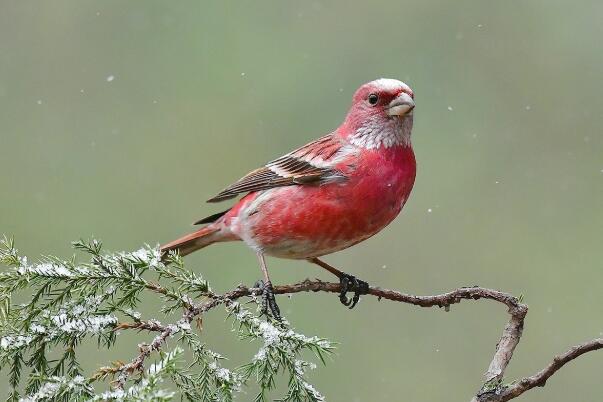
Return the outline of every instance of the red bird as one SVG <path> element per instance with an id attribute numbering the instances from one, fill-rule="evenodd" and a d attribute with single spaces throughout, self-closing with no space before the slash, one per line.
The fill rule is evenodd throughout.
<path id="1" fill-rule="evenodd" d="M 305 259 L 326 269 L 338 277 L 342 285 L 340 301 L 353 309 L 361 294 L 367 293 L 368 284 L 325 263 L 319 257 L 350 247 L 378 233 L 398 215 L 410 195 L 415 180 L 416 164 L 411 144 L 411 132 L 413 123 L 414 95 L 409 86 L 395 79 L 379 79 L 363 85 L 354 94 L 351 108 L 341 126 L 334 131 L 249 173 L 207 202 L 218 202 L 246 194 L 228 210 L 200 220 L 194 224 L 207 224 L 199 230 L 167 244 L 161 248 L 163 252 L 176 251 L 183 256 L 214 243 L 241 240 L 256 251 L 265 281 L 263 285 L 263 310 L 279 319 L 279 314 L 265 262 L 265 255 L 293 259 Z M 346 297 L 347 291 L 354 291 L 354 297 L 350 300 Z"/>

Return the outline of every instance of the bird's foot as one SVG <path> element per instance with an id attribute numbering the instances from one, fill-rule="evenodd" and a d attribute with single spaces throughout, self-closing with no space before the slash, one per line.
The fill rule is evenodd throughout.
<path id="1" fill-rule="evenodd" d="M 282 319 L 280 314 L 280 310 L 276 302 L 273 287 L 271 281 L 265 282 L 260 280 L 254 285 L 261 290 L 261 314 L 263 315 L 270 316 L 281 323 Z"/>
<path id="2" fill-rule="evenodd" d="M 369 290 L 369 285 L 367 282 L 357 279 L 355 276 L 344 273 L 340 278 L 341 290 L 339 296 L 340 302 L 351 309 L 355 307 L 358 302 L 361 295 L 368 294 Z M 347 293 L 352 290 L 354 293 L 353 297 L 348 300 Z"/>

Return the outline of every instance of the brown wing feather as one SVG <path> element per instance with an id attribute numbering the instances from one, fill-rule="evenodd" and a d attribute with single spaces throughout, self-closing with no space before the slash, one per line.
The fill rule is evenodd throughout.
<path id="1" fill-rule="evenodd" d="M 217 202 L 236 197 L 239 194 L 269 189 L 282 186 L 318 184 L 334 180 L 346 179 L 344 175 L 337 170 L 329 167 L 317 166 L 316 162 L 326 162 L 333 158 L 342 147 L 340 140 L 329 134 L 294 151 L 270 162 L 263 167 L 251 172 L 213 197 L 207 202 Z"/>

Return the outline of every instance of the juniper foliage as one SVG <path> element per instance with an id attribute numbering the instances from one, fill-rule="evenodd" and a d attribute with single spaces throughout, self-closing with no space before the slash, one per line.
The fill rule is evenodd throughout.
<path id="1" fill-rule="evenodd" d="M 0 243 L 0 262 L 7 267 L 0 272 L 0 370 L 7 376 L 10 388 L 7 401 L 167 401 L 175 399 L 206 402 L 230 402 L 254 381 L 260 390 L 254 401 L 263 402 L 273 397 L 278 377 L 284 375 L 287 385 L 285 394 L 278 401 L 287 402 L 323 402 L 324 398 L 308 381 L 305 373 L 316 365 L 303 359 L 311 354 L 322 363 L 333 350 L 333 345 L 325 339 L 306 336 L 294 331 L 286 320 L 281 323 L 261 319 L 255 311 L 214 293 L 205 279 L 185 267 L 180 256 L 170 255 L 164 262 L 157 247 L 146 246 L 134 252 L 104 253 L 98 240 L 73 242 L 73 247 L 89 256 L 89 262 L 78 262 L 75 256 L 67 260 L 47 255 L 34 263 L 19 254 L 12 240 L 5 237 Z M 260 348 L 247 364 L 233 368 L 225 367 L 226 358 L 212 351 L 204 341 L 202 331 L 193 325 L 205 311 L 208 302 L 222 305 L 239 339 L 260 342 Z M 100 362 L 96 372 L 85 373 L 79 362 L 78 349 L 84 342 L 96 342 L 98 348 L 111 349 L 118 340 L 120 332 L 137 329 L 141 335 L 154 334 L 148 343 L 142 342 L 130 362 Z M 156 294 L 163 302 L 162 312 L 175 319 L 172 324 L 162 324 L 155 317 L 143 319 L 142 314 L 136 311 L 145 292 Z M 13 301 L 24 296 L 28 302 L 19 305 Z"/>

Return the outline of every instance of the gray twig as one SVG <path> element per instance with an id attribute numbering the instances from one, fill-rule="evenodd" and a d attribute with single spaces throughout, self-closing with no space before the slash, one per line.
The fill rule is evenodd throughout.
<path id="1" fill-rule="evenodd" d="M 505 305 L 510 318 L 504 328 L 493 357 L 485 374 L 485 382 L 471 402 L 502 402 L 510 400 L 537 386 L 544 386 L 548 379 L 566 364 L 585 353 L 603 348 L 603 337 L 573 347 L 565 353 L 554 357 L 553 361 L 538 373 L 521 379 L 509 385 L 501 384 L 506 369 L 521 338 L 525 319 L 529 307 L 511 294 L 491 289 L 474 286 L 456 289 L 439 295 L 419 296 L 371 286 L 367 294 L 383 299 L 424 307 L 438 307 L 447 309 L 453 304 L 459 303 L 463 300 L 489 299 Z M 144 361 L 153 350 L 159 350 L 162 344 L 172 333 L 171 325 L 163 328 L 147 324 L 121 324 L 125 327 L 160 332 L 151 344 L 142 346 L 139 355 L 129 363 L 119 368 L 118 386 L 123 386 L 128 376 L 137 371 L 142 370 Z M 260 293 L 260 289 L 239 285 L 237 288 L 222 295 L 211 295 L 207 301 L 187 307 L 180 322 L 190 323 L 197 316 L 206 312 L 219 305 L 244 297 Z M 323 292 L 340 293 L 340 284 L 307 279 L 298 283 L 286 285 L 274 286 L 274 294 L 287 294 L 303 292 Z"/>

